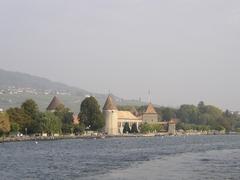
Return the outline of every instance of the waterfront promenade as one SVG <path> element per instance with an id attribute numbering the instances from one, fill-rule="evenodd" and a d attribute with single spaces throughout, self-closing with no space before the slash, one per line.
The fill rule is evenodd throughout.
<path id="1" fill-rule="evenodd" d="M 107 138 L 122 137 L 130 137 L 128 138 L 135 137 L 148 137 L 161 136 L 161 135 L 151 134 L 140 134 L 132 135 L 134 134 L 130 134 L 126 135 L 117 135 L 113 136 L 97 135 L 92 135 L 74 136 L 70 135 L 56 136 L 31 136 L 13 137 L 8 137 L 2 138 L 0 139 L 0 143 L 14 142 L 29 141 L 48 141 L 59 140 L 76 139 L 103 139 Z M 166 133 L 165 135 L 167 135 Z M 162 135 L 163 136 L 163 133 Z"/>
<path id="2" fill-rule="evenodd" d="M 35 142 L 42 141 L 48 141 L 74 139 L 96 139 L 115 138 L 120 138 L 147 137 L 154 137 L 163 136 L 161 137 L 168 136 L 197 136 L 216 135 L 223 135 L 226 133 L 216 132 L 217 131 L 205 132 L 190 131 L 188 132 L 182 133 L 178 133 L 175 135 L 170 135 L 166 132 L 158 133 L 140 134 L 141 133 L 136 134 L 132 134 L 112 135 L 107 135 L 97 134 L 79 135 L 80 136 L 74 135 L 70 135 L 50 136 L 19 136 L 0 138 L 0 143 L 14 142 L 29 141 L 37 141 Z"/>

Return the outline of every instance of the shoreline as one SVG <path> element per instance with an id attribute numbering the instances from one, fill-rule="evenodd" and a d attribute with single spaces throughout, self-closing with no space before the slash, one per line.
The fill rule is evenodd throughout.
<path id="1" fill-rule="evenodd" d="M 19 142 L 34 141 L 38 142 L 39 141 L 50 141 L 65 140 L 82 139 L 98 139 L 115 138 L 127 138 L 144 137 L 154 137 L 157 135 L 146 135 L 140 134 L 138 135 L 125 135 L 105 136 L 96 136 L 92 135 L 78 136 L 66 136 L 68 135 L 60 136 L 49 136 L 45 137 L 43 136 L 33 137 L 29 136 L 17 137 L 7 137 L 3 139 L 4 138 L 0 138 L 0 144 L 2 143 Z"/>
<path id="2" fill-rule="evenodd" d="M 12 137 L 0 138 L 0 144 L 4 143 L 17 142 L 36 141 L 34 142 L 43 141 L 51 141 L 64 140 L 83 139 L 97 139 L 116 138 L 129 138 L 148 137 L 172 137 L 170 136 L 178 137 L 185 136 L 183 137 L 190 136 L 204 136 L 215 135 L 213 134 L 179 134 L 175 135 L 163 134 L 141 134 L 131 135 L 127 134 L 129 135 L 122 135 L 108 136 L 110 135 L 102 136 L 91 136 L 93 135 L 85 136 L 72 136 L 68 135 L 60 136 L 49 136 L 45 137 L 41 136 L 35 137 L 30 136 L 16 137 Z M 214 134 L 217 135 L 230 135 L 228 134 Z M 240 135 L 238 134 L 232 134 L 235 135 Z"/>
<path id="3" fill-rule="evenodd" d="M 50 141 L 63 140 L 80 139 L 101 139 L 104 137 L 96 136 L 70 136 L 64 135 L 66 136 L 48 136 L 46 137 L 42 136 L 34 137 L 30 136 L 16 137 L 8 137 L 4 138 L 4 141 L 2 137 L 0 140 L 0 144 L 2 143 L 17 142 L 34 141 L 38 142 L 39 141 Z"/>

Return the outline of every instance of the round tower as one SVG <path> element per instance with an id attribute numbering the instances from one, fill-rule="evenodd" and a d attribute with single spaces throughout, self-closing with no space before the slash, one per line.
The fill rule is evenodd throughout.
<path id="1" fill-rule="evenodd" d="M 105 133 L 107 133 L 109 135 L 115 135 L 119 134 L 118 129 L 118 110 L 116 105 L 113 100 L 111 96 L 109 95 L 107 99 L 103 108 L 103 113 L 105 121 Z"/>
<path id="2" fill-rule="evenodd" d="M 48 111 L 54 112 L 58 106 L 63 105 L 64 106 L 63 102 L 57 97 L 55 95 L 47 108 L 47 112 Z"/>

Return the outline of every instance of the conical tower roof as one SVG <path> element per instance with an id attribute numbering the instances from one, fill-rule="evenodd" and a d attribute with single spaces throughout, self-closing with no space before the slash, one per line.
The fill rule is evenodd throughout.
<path id="1" fill-rule="evenodd" d="M 116 105 L 112 97 L 109 95 L 107 99 L 103 108 L 103 110 L 118 110 Z"/>
<path id="2" fill-rule="evenodd" d="M 153 105 L 151 104 L 153 103 L 149 103 L 147 109 L 145 113 L 148 114 L 157 114 L 157 113 Z"/>
<path id="3" fill-rule="evenodd" d="M 55 95 L 47 108 L 48 111 L 55 110 L 59 105 L 63 105 L 62 101 L 57 97 Z"/>

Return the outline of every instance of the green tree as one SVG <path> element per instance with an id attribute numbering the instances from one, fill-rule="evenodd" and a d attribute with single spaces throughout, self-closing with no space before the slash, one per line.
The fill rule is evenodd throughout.
<path id="1" fill-rule="evenodd" d="M 200 101 L 198 105 L 198 109 L 200 113 L 205 113 L 206 112 L 206 108 L 204 102 L 202 101 Z"/>
<path id="2" fill-rule="evenodd" d="M 10 127 L 11 130 L 10 131 L 14 133 L 16 133 L 20 131 L 20 127 L 18 123 L 14 122 L 10 123 L 11 125 L 10 124 L 11 129 Z"/>
<path id="3" fill-rule="evenodd" d="M 73 126 L 74 130 L 74 134 L 79 135 L 83 134 L 85 130 L 85 125 L 82 123 L 77 124 L 79 125 L 75 125 Z"/>
<path id="4" fill-rule="evenodd" d="M 52 135 L 56 133 L 61 133 L 61 128 L 62 124 L 61 121 L 54 113 L 50 112 L 47 112 L 43 114 L 41 121 L 41 127 L 43 131 L 44 132 L 49 133 L 47 134 Z"/>
<path id="5" fill-rule="evenodd" d="M 212 128 L 210 129 L 214 129 L 218 128 L 219 124 L 220 124 L 220 120 L 223 116 L 224 113 L 218 108 L 213 106 L 212 106 L 209 105 L 204 107 L 204 113 L 201 113 L 199 117 L 199 124 L 209 125 Z"/>
<path id="6" fill-rule="evenodd" d="M 62 124 L 61 130 L 63 134 L 69 134 L 73 133 L 74 125 L 72 124 Z"/>
<path id="7" fill-rule="evenodd" d="M 145 123 L 141 125 L 140 128 L 140 132 L 145 134 L 148 133 L 152 132 L 152 128 L 150 124 L 146 123 Z"/>
<path id="8" fill-rule="evenodd" d="M 10 124 L 9 117 L 7 113 L 4 113 L 0 112 L 0 135 L 6 133 L 8 133 L 10 130 Z"/>
<path id="9" fill-rule="evenodd" d="M 131 133 L 138 133 L 138 131 L 137 124 L 135 123 L 132 124 Z"/>
<path id="10" fill-rule="evenodd" d="M 27 115 L 31 117 L 32 119 L 36 119 L 38 112 L 39 114 L 39 110 L 38 106 L 34 100 L 30 99 L 28 100 L 26 100 L 21 106 L 21 107 Z"/>
<path id="11" fill-rule="evenodd" d="M 58 118 L 62 120 L 63 123 L 70 124 L 72 123 L 72 117 L 73 113 L 69 111 L 71 110 L 70 109 L 65 107 L 65 106 L 61 104 L 62 105 L 57 106 L 54 113 Z"/>
<path id="12" fill-rule="evenodd" d="M 63 105 L 59 105 L 56 109 L 54 113 L 61 121 L 62 123 L 62 132 L 63 134 L 67 134 L 72 133 L 74 127 L 73 126 L 73 113 L 69 111 L 71 110 L 69 108 L 65 108 L 65 106 Z"/>
<path id="13" fill-rule="evenodd" d="M 7 110 L 8 116 L 9 114 L 10 123 L 16 123 L 18 124 L 20 128 L 20 132 L 25 133 L 25 128 L 30 128 L 32 121 L 31 117 L 25 113 L 25 111 L 21 108 L 11 108 Z"/>
<path id="14" fill-rule="evenodd" d="M 153 133 L 160 132 L 164 130 L 164 127 L 160 124 L 151 124 L 145 123 L 141 125 L 140 128 L 140 132 L 145 134 L 148 133 Z"/>
<path id="15" fill-rule="evenodd" d="M 193 105 L 182 105 L 178 111 L 177 112 L 177 118 L 181 120 L 182 122 L 189 123 L 197 123 L 198 121 L 199 112 L 197 107 Z"/>
<path id="16" fill-rule="evenodd" d="M 161 109 L 162 119 L 166 121 L 172 120 L 171 119 L 176 117 L 176 110 L 172 108 L 166 107 L 168 108 L 163 108 Z"/>
<path id="17" fill-rule="evenodd" d="M 21 108 L 25 113 L 26 114 L 30 117 L 31 117 L 31 121 L 28 127 L 27 126 L 28 130 L 28 133 L 31 134 L 37 133 L 39 130 L 39 115 L 40 113 L 39 108 L 37 104 L 34 100 L 30 99 L 26 100 L 21 106 Z"/>
<path id="18" fill-rule="evenodd" d="M 84 123 L 85 127 L 89 127 L 89 129 L 94 131 L 99 130 L 101 130 L 104 126 L 104 118 L 102 112 L 100 111 L 100 107 L 97 101 L 93 96 L 86 98 L 81 104 L 81 106 L 79 116 L 82 122 Z"/>
<path id="19" fill-rule="evenodd" d="M 232 120 L 231 118 L 227 118 L 221 117 L 223 118 L 218 119 L 219 125 L 221 125 L 227 132 L 231 131 L 232 127 L 231 119 Z"/>
<path id="20" fill-rule="evenodd" d="M 123 133 L 125 134 L 126 133 L 130 133 L 131 132 L 130 127 L 128 122 L 124 124 Z"/>
<path id="21" fill-rule="evenodd" d="M 160 124 L 152 124 L 151 127 L 152 125 L 152 130 L 156 132 L 161 132 L 163 130 L 163 126 Z"/>

